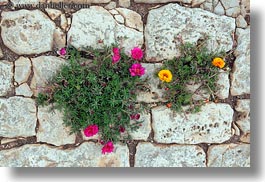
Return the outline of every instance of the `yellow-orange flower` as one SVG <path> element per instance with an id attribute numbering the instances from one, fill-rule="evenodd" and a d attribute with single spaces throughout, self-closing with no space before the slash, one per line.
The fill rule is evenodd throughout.
<path id="1" fill-rule="evenodd" d="M 171 82 L 172 78 L 172 74 L 170 70 L 161 70 L 158 74 L 158 75 L 160 79 L 160 80 L 168 82 Z"/>
<path id="2" fill-rule="evenodd" d="M 217 57 L 213 59 L 212 64 L 217 67 L 219 68 L 223 68 L 225 66 L 225 62 L 222 58 L 218 57 Z"/>

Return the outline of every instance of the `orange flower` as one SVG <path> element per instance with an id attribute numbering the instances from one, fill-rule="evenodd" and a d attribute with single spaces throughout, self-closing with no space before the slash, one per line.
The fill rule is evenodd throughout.
<path id="1" fill-rule="evenodd" d="M 169 70 L 162 70 L 160 71 L 159 71 L 158 75 L 161 81 L 171 82 L 173 76 L 172 75 L 171 71 Z"/>
<path id="2" fill-rule="evenodd" d="M 223 68 L 225 66 L 225 62 L 222 58 L 218 57 L 217 57 L 213 59 L 212 64 L 217 67 L 219 68 Z"/>
<path id="3" fill-rule="evenodd" d="M 169 108 L 173 107 L 172 106 L 172 103 L 168 103 L 165 105 Z"/>

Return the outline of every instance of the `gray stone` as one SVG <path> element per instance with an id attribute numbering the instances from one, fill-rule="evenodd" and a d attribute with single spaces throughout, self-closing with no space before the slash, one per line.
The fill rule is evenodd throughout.
<path id="1" fill-rule="evenodd" d="M 14 5 L 15 6 L 27 4 L 28 6 L 28 4 L 35 5 L 39 4 L 40 3 L 45 3 L 45 0 L 11 0 L 11 1 Z"/>
<path id="2" fill-rule="evenodd" d="M 37 141 L 40 142 L 44 142 L 58 146 L 64 145 L 67 144 L 71 144 L 75 143 L 75 138 L 76 138 L 74 134 L 70 135 L 70 128 L 64 126 L 63 121 L 63 113 L 57 110 L 51 110 L 52 108 L 48 106 L 46 107 L 39 107 L 38 110 L 39 127 L 37 133 Z"/>
<path id="3" fill-rule="evenodd" d="M 3 61 L 5 60 L 0 60 L 0 96 L 4 96 L 10 91 L 11 91 L 13 84 L 12 85 L 13 71 L 13 64 L 11 62 Z"/>
<path id="4" fill-rule="evenodd" d="M 52 77 L 52 76 L 56 74 L 59 69 L 60 69 L 62 65 L 66 63 L 67 62 L 63 59 L 58 57 L 52 56 L 39 56 L 41 57 L 33 58 L 32 57 L 32 62 L 34 75 L 30 86 L 33 91 L 34 95 L 36 96 L 48 82 Z"/>
<path id="5" fill-rule="evenodd" d="M 115 20 L 119 23 L 124 24 L 125 21 L 124 20 L 123 16 L 119 15 L 114 15 Z"/>
<path id="6" fill-rule="evenodd" d="M 62 48 L 66 46 L 66 36 L 64 32 L 59 28 L 57 27 L 54 32 L 54 48 L 58 49 Z"/>
<path id="7" fill-rule="evenodd" d="M 145 74 L 140 78 L 148 81 L 148 87 L 149 91 L 147 92 L 141 91 L 137 93 L 137 101 L 140 102 L 144 102 L 148 103 L 165 101 L 162 97 L 164 91 L 158 87 L 160 82 L 159 78 L 154 76 L 155 74 L 156 76 L 159 71 L 159 67 L 160 69 L 162 65 L 161 63 L 152 64 L 144 63 L 142 65 L 146 70 L 145 69 Z"/>
<path id="8" fill-rule="evenodd" d="M 193 145 L 162 145 L 147 143 L 139 143 L 137 146 L 136 150 L 135 159 L 135 167 L 206 167 L 206 156 L 202 148 Z"/>
<path id="9" fill-rule="evenodd" d="M 130 7 L 130 0 L 119 0 L 119 5 L 122 7 L 126 8 Z"/>
<path id="10" fill-rule="evenodd" d="M 148 113 L 142 113 L 140 117 L 140 121 L 144 121 L 143 122 L 139 129 L 133 132 L 130 132 L 130 136 L 131 135 L 133 140 L 145 140 L 145 142 L 148 138 L 151 132 L 151 117 L 150 113 L 146 114 Z M 131 122 L 133 122 L 132 120 Z"/>
<path id="11" fill-rule="evenodd" d="M 208 90 L 204 88 L 200 88 L 202 84 L 200 83 L 196 83 L 190 82 L 190 83 L 186 85 L 187 92 L 188 90 L 191 94 L 192 92 L 192 98 L 194 101 L 205 100 L 209 99 L 210 98 L 210 94 Z"/>
<path id="12" fill-rule="evenodd" d="M 104 7 L 105 9 L 110 10 L 116 8 L 116 2 L 112 1 Z"/>
<path id="13" fill-rule="evenodd" d="M 161 3 L 176 2 L 181 2 L 190 4 L 192 0 L 133 0 L 137 3 L 151 3 L 149 4 L 154 3 Z"/>
<path id="14" fill-rule="evenodd" d="M 235 96 L 235 95 L 250 94 L 250 29 L 249 27 L 246 29 L 241 29 L 237 28 L 236 33 L 238 37 L 238 44 L 236 49 L 234 53 L 237 57 L 234 63 L 232 72 L 231 81 L 231 94 Z"/>
<path id="15" fill-rule="evenodd" d="M 2 12 L 1 29 L 1 33 L 2 39 L 5 45 L 10 49 L 19 55 L 24 54 L 37 54 L 53 50 L 52 49 L 53 39 L 53 35 L 55 28 L 55 23 L 50 20 L 46 15 L 39 10 L 30 10 L 32 11 L 22 9 L 18 11 L 12 11 Z M 46 36 L 39 36 L 44 35 Z"/>
<path id="16" fill-rule="evenodd" d="M 19 57 L 19 59 L 15 61 L 15 77 L 14 75 L 15 81 L 19 84 L 21 84 L 27 82 L 28 79 L 31 73 L 31 62 L 29 58 L 23 57 Z"/>
<path id="17" fill-rule="evenodd" d="M 225 13 L 225 11 L 223 7 L 220 2 L 219 2 L 215 8 L 214 9 L 214 13 L 220 15 L 224 15 Z"/>
<path id="18" fill-rule="evenodd" d="M 238 28 L 247 28 L 248 24 L 247 26 L 247 23 L 242 15 L 239 15 L 236 19 L 236 24 Z"/>
<path id="19" fill-rule="evenodd" d="M 147 24 L 145 28 L 146 52 L 146 59 L 150 61 L 158 61 L 166 59 L 171 59 L 180 55 L 180 51 L 178 49 L 179 42 L 178 37 L 181 36 L 184 42 L 189 42 L 194 43 L 206 35 L 211 36 L 207 43 L 207 47 L 211 50 L 217 51 L 221 50 L 228 51 L 232 49 L 233 45 L 233 40 L 231 36 L 235 29 L 235 20 L 232 18 L 224 16 L 219 16 L 204 10 L 197 8 L 188 8 L 180 6 L 177 4 L 169 4 L 162 7 L 156 9 L 150 10 L 147 20 Z"/>
<path id="20" fill-rule="evenodd" d="M 0 46 L 0 58 L 3 58 L 4 56 L 3 52 Z"/>
<path id="21" fill-rule="evenodd" d="M 77 48 L 83 48 L 88 47 L 101 48 L 105 45 L 109 46 L 113 43 L 119 43 L 124 48 L 126 53 L 129 53 L 132 48 L 136 46 L 142 47 L 143 41 L 143 33 L 127 27 L 123 25 L 118 24 L 113 17 L 108 11 L 101 7 L 97 6 L 92 6 L 87 9 L 82 9 L 73 14 L 73 19 L 71 27 L 68 33 L 68 42 L 72 45 Z M 98 43 L 99 40 L 103 40 L 103 44 Z"/>
<path id="22" fill-rule="evenodd" d="M 200 5 L 206 1 L 207 0 L 192 0 L 192 7 L 196 7 Z"/>
<path id="23" fill-rule="evenodd" d="M 140 15 L 134 11 L 124 8 L 116 8 L 117 11 L 123 16 L 125 20 L 125 24 L 126 26 L 137 30 L 142 32 L 143 30 L 143 24 L 142 19 Z"/>
<path id="24" fill-rule="evenodd" d="M 221 99 L 225 99 L 229 97 L 230 83 L 229 76 L 229 72 L 223 72 L 225 71 L 221 72 L 218 76 L 218 80 L 216 84 L 217 84 L 217 91 L 216 95 Z"/>
<path id="25" fill-rule="evenodd" d="M 226 15 L 228 16 L 232 16 L 230 17 L 236 18 L 240 13 L 241 12 L 240 7 L 234 7 L 226 10 Z"/>
<path id="26" fill-rule="evenodd" d="M 35 102 L 34 100 L 29 98 L 15 97 L 11 97 L 8 99 L 0 99 L 0 136 L 12 138 L 13 137 L 24 137 L 31 136 L 35 135 L 35 130 L 37 118 L 36 117 L 36 109 Z"/>
<path id="27" fill-rule="evenodd" d="M 210 167 L 250 167 L 250 145 L 248 144 L 224 144 L 220 145 L 214 145 L 209 147 L 208 152 L 208 161 L 207 166 Z"/>
<path id="28" fill-rule="evenodd" d="M 16 95 L 28 97 L 30 97 L 34 94 L 33 93 L 27 83 L 23 83 L 23 84 L 16 88 Z"/>
<path id="29" fill-rule="evenodd" d="M 204 3 L 200 5 L 200 9 L 201 8 L 208 11 L 213 12 L 213 7 L 214 7 L 211 0 L 209 1 L 210 0 L 206 0 L 206 2 L 204 2 Z"/>
<path id="30" fill-rule="evenodd" d="M 174 113 L 172 110 L 162 106 L 152 109 L 152 124 L 154 132 L 154 140 L 160 143 L 175 143 L 186 144 L 209 143 L 221 143 L 227 140 L 232 136 L 231 125 L 233 118 L 233 110 L 230 105 L 226 104 L 220 104 L 210 103 L 202 106 L 200 112 L 196 113 Z M 187 108 L 183 108 L 184 111 Z"/>
<path id="31" fill-rule="evenodd" d="M 236 122 L 239 127 L 243 133 L 242 134 L 240 138 L 241 141 L 243 142 L 250 143 L 250 135 L 251 137 L 250 130 L 250 101 L 249 99 L 246 99 L 242 100 L 238 100 L 237 103 L 236 108 L 235 106 L 236 111 L 240 112 L 239 120 L 237 121 Z"/>
<path id="32" fill-rule="evenodd" d="M 93 4 L 104 3 L 108 3 L 112 0 L 75 0 L 74 3 L 79 4 Z M 56 3 L 63 2 L 67 4 L 71 3 L 74 1 L 72 0 L 47 0 L 48 4 L 50 2 L 52 2 Z"/>
<path id="33" fill-rule="evenodd" d="M 41 145 L 37 144 L 29 145 L 25 145 L 21 147 L 8 150 L 4 150 L 0 151 L 0 166 L 3 167 L 129 167 L 129 150 L 125 145 L 115 144 L 115 150 L 113 153 L 105 155 L 101 154 L 102 145 L 96 144 L 92 142 L 86 142 L 75 148 L 72 148 L 64 150 L 59 148 L 51 147 L 47 145 Z"/>
<path id="34" fill-rule="evenodd" d="M 54 20 L 60 16 L 61 16 L 62 12 L 62 11 L 56 9 L 52 9 L 48 8 L 44 10 L 48 13 L 48 14 L 51 19 Z"/>
<path id="35" fill-rule="evenodd" d="M 68 26 L 69 26 L 68 23 L 67 19 L 65 14 L 61 14 L 60 17 L 61 22 L 60 23 L 61 28 L 65 31 L 66 31 Z"/>
<path id="36" fill-rule="evenodd" d="M 230 1 L 226 0 L 220 0 L 225 9 L 225 10 L 235 7 L 239 7 L 239 0 L 228 0 Z"/>

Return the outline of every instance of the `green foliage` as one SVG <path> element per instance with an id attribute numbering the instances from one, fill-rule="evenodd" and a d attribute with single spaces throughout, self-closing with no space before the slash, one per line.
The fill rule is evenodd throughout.
<path id="1" fill-rule="evenodd" d="M 86 51 L 78 51 L 73 48 L 68 48 L 67 52 L 68 54 L 68 64 L 64 65 L 58 73 L 50 80 L 48 86 L 37 96 L 37 104 L 42 105 L 53 104 L 54 108 L 63 111 L 64 115 L 64 122 L 66 126 L 70 126 L 72 132 L 77 132 L 84 129 L 91 124 L 97 124 L 99 128 L 99 133 L 103 141 L 116 141 L 121 139 L 120 134 L 119 130 L 120 126 L 125 127 L 127 131 L 137 130 L 142 120 L 130 122 L 130 115 L 143 112 L 143 108 L 135 104 L 136 100 L 136 91 L 140 85 L 144 85 L 144 81 L 137 77 L 131 77 L 129 70 L 134 61 L 123 53 L 121 53 L 121 59 L 118 63 L 112 64 L 111 54 L 112 50 L 111 48 L 104 48 L 104 50 L 95 50 L 91 49 Z M 129 135 L 122 138 L 122 139 L 130 139 Z"/>
<path id="2" fill-rule="evenodd" d="M 171 71 L 173 76 L 172 82 L 167 83 L 162 81 L 160 86 L 166 90 L 163 96 L 168 102 L 172 104 L 171 108 L 177 111 L 181 110 L 182 106 L 188 105 L 192 106 L 189 109 L 190 111 L 197 112 L 200 110 L 200 106 L 205 102 L 201 101 L 195 101 L 192 97 L 195 92 L 198 93 L 199 90 L 203 90 L 211 94 L 210 101 L 215 99 L 216 86 L 216 82 L 218 78 L 218 74 L 220 73 L 220 69 L 212 65 L 212 60 L 216 57 L 224 57 L 226 52 L 211 52 L 204 46 L 206 41 L 202 41 L 200 44 L 196 45 L 189 43 L 181 44 L 180 49 L 181 56 L 164 62 L 162 69 L 167 69 Z M 195 85 L 200 83 L 201 85 L 194 93 L 187 89 L 187 85 Z"/>

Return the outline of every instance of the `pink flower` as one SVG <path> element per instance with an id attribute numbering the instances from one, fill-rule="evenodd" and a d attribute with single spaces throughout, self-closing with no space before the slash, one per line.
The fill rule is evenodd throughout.
<path id="1" fill-rule="evenodd" d="M 114 148 L 113 142 L 109 141 L 103 146 L 102 150 L 102 154 L 110 153 L 113 152 Z"/>
<path id="2" fill-rule="evenodd" d="M 129 69 L 131 76 L 141 76 L 145 74 L 145 68 L 141 66 L 143 65 L 140 64 L 133 64 Z"/>
<path id="3" fill-rule="evenodd" d="M 96 135 L 97 134 L 99 129 L 98 130 L 98 126 L 94 124 L 95 125 L 90 125 L 86 128 L 84 129 L 84 133 L 86 137 L 90 137 Z"/>
<path id="4" fill-rule="evenodd" d="M 133 120 L 139 120 L 140 118 L 140 114 L 132 114 L 131 116 L 130 114 L 130 119 Z"/>
<path id="5" fill-rule="evenodd" d="M 61 56 L 65 56 L 67 53 L 66 48 L 61 48 L 58 52 L 59 55 Z"/>
<path id="6" fill-rule="evenodd" d="M 131 52 L 131 57 L 135 60 L 141 60 L 143 57 L 143 52 L 140 48 L 136 47 L 132 49 Z"/>
<path id="7" fill-rule="evenodd" d="M 121 58 L 119 48 L 115 47 L 114 47 L 112 51 L 113 52 L 112 61 L 113 64 L 117 63 L 120 59 Z"/>
<path id="8" fill-rule="evenodd" d="M 120 133 L 124 133 L 125 132 L 125 128 L 122 126 L 120 126 L 119 129 Z"/>

